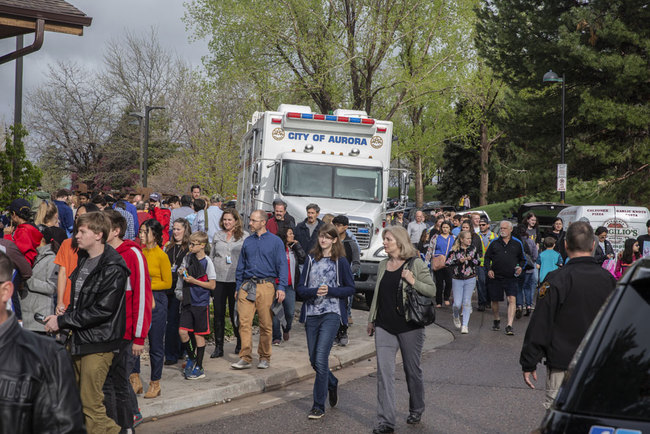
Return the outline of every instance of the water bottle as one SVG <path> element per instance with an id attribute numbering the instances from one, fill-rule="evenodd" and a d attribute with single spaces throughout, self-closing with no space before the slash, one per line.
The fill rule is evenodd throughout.
<path id="1" fill-rule="evenodd" d="M 322 303 L 324 301 L 325 297 L 326 296 L 317 296 L 314 303 L 315 304 L 317 305 Z M 320 284 L 319 283 L 319 287 L 327 284 L 324 282 Z"/>

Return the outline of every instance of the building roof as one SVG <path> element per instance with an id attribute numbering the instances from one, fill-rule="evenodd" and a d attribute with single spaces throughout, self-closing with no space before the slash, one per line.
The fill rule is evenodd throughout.
<path id="1" fill-rule="evenodd" d="M 36 19 L 43 19 L 45 23 L 44 30 L 79 35 L 83 35 L 83 27 L 90 26 L 92 19 L 71 4 L 63 0 L 0 0 L 0 39 L 16 36 L 23 34 L 34 32 L 36 28 Z"/>

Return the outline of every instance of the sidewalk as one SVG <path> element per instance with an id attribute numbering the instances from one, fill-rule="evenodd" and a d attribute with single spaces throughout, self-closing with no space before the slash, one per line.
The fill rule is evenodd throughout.
<path id="1" fill-rule="evenodd" d="M 224 358 L 212 359 L 208 358 L 214 347 L 208 343 L 204 360 L 205 378 L 197 380 L 187 380 L 183 378 L 180 361 L 177 365 L 164 366 L 161 382 L 162 395 L 154 399 L 145 399 L 139 394 L 138 400 L 142 415 L 146 419 L 170 415 L 230 400 L 279 388 L 315 375 L 308 359 L 306 339 L 303 325 L 296 320 L 292 324 L 291 339 L 272 349 L 271 368 L 264 370 L 256 369 L 258 335 L 253 335 L 253 369 L 238 371 L 231 368 L 230 364 L 238 360 L 238 356 L 233 353 L 235 342 L 227 343 L 224 348 L 225 354 Z M 366 332 L 368 312 L 352 309 L 354 323 L 349 329 L 350 343 L 344 347 L 333 347 L 329 361 L 331 369 L 339 369 L 359 360 L 371 357 L 375 354 L 374 337 L 369 337 Z M 453 341 L 453 334 L 434 324 L 426 327 L 425 352 Z M 150 369 L 149 361 L 142 360 L 141 377 L 146 390 L 148 386 Z"/>

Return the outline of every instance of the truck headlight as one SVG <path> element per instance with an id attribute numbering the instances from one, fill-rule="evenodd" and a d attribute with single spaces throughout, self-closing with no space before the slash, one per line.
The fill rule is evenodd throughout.
<path id="1" fill-rule="evenodd" d="M 382 247 L 375 251 L 374 256 L 377 257 L 388 257 L 388 255 L 385 251 L 384 247 Z"/>

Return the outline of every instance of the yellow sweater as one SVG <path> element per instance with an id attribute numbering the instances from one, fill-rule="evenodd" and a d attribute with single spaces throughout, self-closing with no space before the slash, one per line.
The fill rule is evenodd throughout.
<path id="1" fill-rule="evenodd" d="M 151 280 L 151 286 L 152 290 L 164 290 L 171 289 L 172 281 L 171 264 L 167 255 L 160 247 L 155 247 L 150 249 L 146 248 L 143 249 L 143 253 L 146 259 Z"/>

